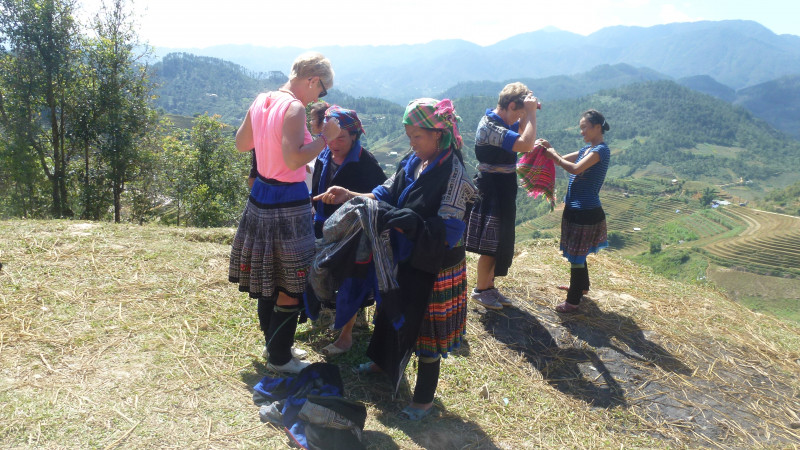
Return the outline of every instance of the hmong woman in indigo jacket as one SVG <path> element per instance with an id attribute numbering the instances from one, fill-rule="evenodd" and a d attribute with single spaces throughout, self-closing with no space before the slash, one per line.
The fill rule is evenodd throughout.
<path id="1" fill-rule="evenodd" d="M 313 198 L 331 186 L 339 186 L 354 192 L 369 192 L 384 182 L 387 178 L 374 156 L 362 146 L 360 138 L 364 130 L 356 112 L 333 105 L 325 113 L 326 120 L 333 118 L 338 120 L 341 130 L 338 136 L 328 142 L 326 147 L 316 159 L 312 179 L 311 194 Z M 352 330 L 355 323 L 355 315 L 343 324 L 344 319 L 336 321 L 336 326 L 342 330 L 338 340 L 322 349 L 326 355 L 342 354 L 352 347 Z M 314 228 L 316 239 L 322 238 L 322 231 L 325 220 L 342 205 L 336 204 L 326 204 L 321 201 L 315 201 Z M 351 285 L 352 289 L 342 288 L 336 296 L 344 295 L 351 297 L 354 302 L 361 298 L 361 308 L 372 305 L 371 289 L 360 288 Z"/>
<path id="2" fill-rule="evenodd" d="M 340 187 L 333 187 L 315 199 L 330 203 L 340 203 L 359 195 L 383 201 L 396 208 L 384 214 L 384 227 L 391 230 L 392 247 L 398 266 L 397 280 L 400 287 L 400 307 L 406 320 L 400 339 L 395 339 L 393 327 L 381 306 L 377 311 L 373 336 L 367 354 L 375 362 L 360 366 L 360 370 L 366 372 L 384 370 L 391 373 L 402 373 L 411 351 L 419 356 L 417 381 L 412 402 L 400 414 L 407 419 L 418 420 L 433 412 L 433 400 L 438 381 L 441 358 L 460 345 L 465 331 L 467 309 L 465 252 L 462 239 L 465 228 L 463 221 L 467 202 L 475 196 L 477 191 L 466 175 L 461 154 L 462 140 L 457 127 L 458 118 L 450 101 L 424 98 L 410 102 L 405 111 L 403 122 L 413 151 L 402 160 L 395 175 L 370 193 L 356 193 Z"/>
<path id="3" fill-rule="evenodd" d="M 596 252 L 608 246 L 606 219 L 599 197 L 599 191 L 605 179 L 610 159 L 610 150 L 604 141 L 604 132 L 611 129 L 603 115 L 595 110 L 588 110 L 582 114 L 579 124 L 581 136 L 588 145 L 575 152 L 561 157 L 545 139 L 536 142 L 546 148 L 548 157 L 570 174 L 562 219 L 560 249 L 571 264 L 571 272 L 566 301 L 556 306 L 556 311 L 563 313 L 572 313 L 578 311 L 581 298 L 589 289 L 590 283 L 586 258 L 590 252 Z"/>

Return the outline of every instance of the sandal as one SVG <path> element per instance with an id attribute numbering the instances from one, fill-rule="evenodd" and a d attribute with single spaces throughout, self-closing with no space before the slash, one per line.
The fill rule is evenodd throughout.
<path id="1" fill-rule="evenodd" d="M 562 302 L 555 307 L 555 311 L 559 313 L 569 314 L 578 312 L 579 308 L 579 306 L 578 305 L 574 305 L 566 302 Z"/>
<path id="2" fill-rule="evenodd" d="M 378 365 L 373 362 L 367 362 L 358 365 L 355 370 L 357 374 L 377 374 L 383 372 Z"/>
<path id="3" fill-rule="evenodd" d="M 327 356 L 332 356 L 341 354 L 345 353 L 349 351 L 349 349 L 343 349 L 337 346 L 333 343 L 331 343 L 322 349 L 322 353 Z"/>
<path id="4" fill-rule="evenodd" d="M 398 414 L 401 419 L 412 421 L 419 421 L 426 417 L 430 415 L 434 412 L 435 408 L 432 406 L 426 410 L 412 407 L 408 405 Z"/>

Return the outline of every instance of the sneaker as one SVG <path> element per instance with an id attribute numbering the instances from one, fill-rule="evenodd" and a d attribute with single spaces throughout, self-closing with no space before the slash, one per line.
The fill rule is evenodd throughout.
<path id="1" fill-rule="evenodd" d="M 494 295 L 498 302 L 500 304 L 505 307 L 509 306 L 513 306 L 513 304 L 512 300 L 501 293 L 498 288 L 494 288 L 490 290 L 492 291 Z"/>
<path id="2" fill-rule="evenodd" d="M 304 359 L 308 356 L 308 352 L 305 350 L 299 348 L 293 347 L 292 346 L 291 352 L 292 356 L 299 359 Z M 268 359 L 269 354 L 267 346 L 265 346 L 263 352 L 262 351 L 262 356 L 264 359 Z"/>
<path id="3" fill-rule="evenodd" d="M 474 288 L 470 297 L 478 303 L 488 309 L 497 310 L 501 310 L 503 306 L 498 300 L 491 290 L 485 290 L 482 292 L 478 292 Z"/>
<path id="4" fill-rule="evenodd" d="M 290 361 L 285 364 L 281 365 L 277 365 L 270 363 L 267 364 L 267 367 L 271 370 L 278 372 L 285 373 L 296 374 L 303 370 L 306 367 L 310 365 L 310 363 L 301 361 L 294 357 Z"/>

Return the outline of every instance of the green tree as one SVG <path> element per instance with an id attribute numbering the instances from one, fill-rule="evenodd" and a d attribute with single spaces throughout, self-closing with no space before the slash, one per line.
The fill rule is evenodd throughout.
<path id="1" fill-rule="evenodd" d="M 0 84 L 0 119 L 11 143 L 10 148 L 16 168 L 12 169 L 18 180 L 26 175 L 19 165 L 31 164 L 43 173 L 51 184 L 52 213 L 55 217 L 72 216 L 68 200 L 69 166 L 75 153 L 66 140 L 66 117 L 74 106 L 69 93 L 75 80 L 73 65 L 80 54 L 79 41 L 79 30 L 73 15 L 75 4 L 74 0 L 0 0 L 0 42 L 8 51 L 3 54 L 3 69 Z M 23 182 L 30 195 L 35 193 L 35 181 Z"/>
<path id="2" fill-rule="evenodd" d="M 173 210 L 175 203 L 180 207 L 180 202 L 173 203 L 172 198 L 174 194 L 180 195 L 180 190 L 171 188 L 176 185 L 170 175 L 181 175 L 185 166 L 177 166 L 184 163 L 184 156 L 179 152 L 165 152 L 173 142 L 185 147 L 181 142 L 170 133 L 168 122 L 162 118 L 156 125 L 155 132 L 148 133 L 137 142 L 137 164 L 131 166 L 130 177 L 123 200 L 129 205 L 131 221 L 141 224 L 157 219 L 163 223 L 170 223 L 164 215 Z M 177 187 L 185 177 L 177 179 Z"/>
<path id="3" fill-rule="evenodd" d="M 49 190 L 49 182 L 39 168 L 39 163 L 35 153 L 31 151 L 24 137 L 16 132 L 15 128 L 21 124 L 11 122 L 17 118 L 13 113 L 15 108 L 10 108 L 11 115 L 3 104 L 3 89 L 9 86 L 2 82 L 7 80 L 7 68 L 12 59 L 7 55 L 3 54 L 0 48 L 0 72 L 2 79 L 0 83 L 0 194 L 0 215 L 14 217 L 41 217 L 50 215 L 51 205 Z"/>
<path id="4" fill-rule="evenodd" d="M 176 225 L 181 226 L 181 214 L 186 208 L 186 202 L 194 178 L 189 176 L 189 168 L 193 165 L 194 155 L 193 149 L 178 136 L 168 135 L 163 138 L 158 159 L 160 163 L 160 178 L 164 185 L 161 191 L 169 200 L 170 206 L 176 212 Z"/>
<path id="5" fill-rule="evenodd" d="M 73 88 L 69 94 L 76 106 L 71 112 L 67 122 L 68 128 L 67 133 L 77 151 L 82 157 L 82 166 L 76 172 L 76 176 L 80 181 L 77 187 L 77 191 L 81 211 L 80 215 L 82 219 L 100 220 L 107 213 L 109 206 L 113 201 L 109 191 L 106 187 L 106 177 L 101 156 L 97 147 L 100 132 L 98 123 L 103 114 L 98 104 L 99 73 L 93 65 L 91 57 L 95 43 L 93 39 L 82 37 L 82 46 L 85 50 L 86 55 L 79 60 L 75 68 L 79 82 L 74 84 Z"/>
<path id="6" fill-rule="evenodd" d="M 97 106 L 100 113 L 97 123 L 98 143 L 106 174 L 111 186 L 114 210 L 114 222 L 120 222 L 122 205 L 121 197 L 132 174 L 132 169 L 141 159 L 137 149 L 138 141 L 144 138 L 147 132 L 153 130 L 156 116 L 149 104 L 153 87 L 148 75 L 147 66 L 139 63 L 148 53 L 137 55 L 134 51 L 139 45 L 138 37 L 128 16 L 123 0 L 114 0 L 109 8 L 104 6 L 94 22 L 94 30 L 97 36 L 90 55 L 92 68 L 97 75 Z"/>
<path id="7" fill-rule="evenodd" d="M 624 247 L 626 240 L 624 234 L 618 231 L 609 231 L 607 235 L 609 246 L 614 249 L 620 249 Z"/>
<path id="8" fill-rule="evenodd" d="M 702 190 L 699 201 L 702 207 L 707 207 L 713 199 L 717 196 L 717 191 L 711 187 L 707 187 Z"/>
<path id="9" fill-rule="evenodd" d="M 659 253 L 662 251 L 662 244 L 660 241 L 656 240 L 651 240 L 649 244 L 650 244 L 650 248 L 649 250 L 650 254 L 654 254 Z"/>
<path id="10" fill-rule="evenodd" d="M 201 115 L 196 119 L 191 134 L 192 157 L 187 175 L 191 177 L 187 206 L 189 224 L 196 226 L 222 226 L 234 224 L 247 197 L 247 186 L 245 181 L 249 166 L 249 154 L 242 154 L 235 149 L 230 128 L 220 121 L 220 116 Z"/>

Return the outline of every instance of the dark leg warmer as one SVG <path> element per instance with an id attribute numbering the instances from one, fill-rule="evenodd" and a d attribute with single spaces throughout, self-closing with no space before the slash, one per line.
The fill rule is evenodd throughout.
<path id="1" fill-rule="evenodd" d="M 584 287 L 588 280 L 588 273 L 585 264 L 583 265 L 573 264 L 570 273 L 570 283 L 568 292 L 566 302 L 573 305 L 578 305 L 583 295 L 583 290 L 588 289 Z"/>
<path id="2" fill-rule="evenodd" d="M 418 365 L 418 370 L 416 384 L 413 397 L 413 402 L 424 404 L 429 403 L 433 401 L 436 389 L 438 385 L 440 370 L 441 358 L 436 358 L 434 362 L 430 362 L 430 358 L 420 358 Z"/>
<path id="3" fill-rule="evenodd" d="M 587 292 L 590 288 L 590 282 L 588 270 L 588 262 L 584 264 L 584 268 L 582 270 L 582 282 L 583 290 L 587 290 Z"/>
<path id="4" fill-rule="evenodd" d="M 271 317 L 268 335 L 268 342 L 269 362 L 275 365 L 282 365 L 288 363 L 292 358 L 291 349 L 294 343 L 294 336 L 296 331 L 298 318 L 300 310 L 300 306 L 294 306 L 286 307 L 275 305 Z"/>
<path id="5" fill-rule="evenodd" d="M 268 334 L 272 313 L 275 306 L 276 297 L 258 297 L 257 310 L 260 328 L 264 334 L 265 344 L 269 342 Z"/>

